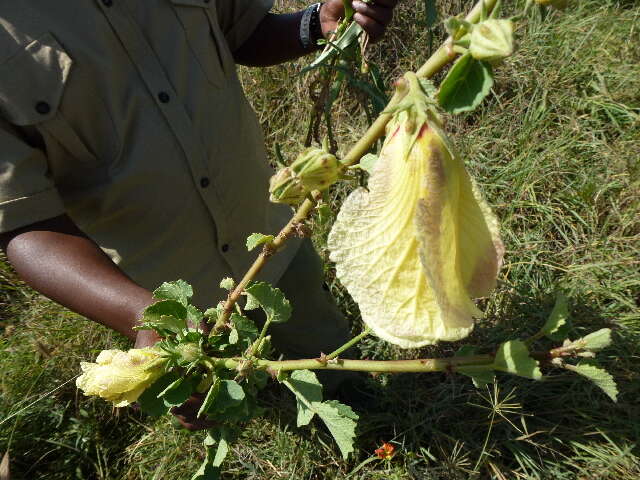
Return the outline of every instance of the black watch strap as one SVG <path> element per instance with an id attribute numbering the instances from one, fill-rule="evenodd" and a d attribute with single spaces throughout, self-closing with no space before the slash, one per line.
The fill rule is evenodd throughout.
<path id="1" fill-rule="evenodd" d="M 322 3 L 317 3 L 310 6 L 304 11 L 300 24 L 299 37 L 302 47 L 306 50 L 310 50 L 317 47 L 317 41 L 323 37 L 319 14 Z"/>

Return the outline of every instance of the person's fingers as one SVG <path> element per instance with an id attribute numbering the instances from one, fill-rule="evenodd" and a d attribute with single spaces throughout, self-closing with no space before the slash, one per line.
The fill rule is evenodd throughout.
<path id="1" fill-rule="evenodd" d="M 393 9 L 389 7 L 381 6 L 378 4 L 373 5 L 360 1 L 354 1 L 353 4 L 354 10 L 359 13 L 374 20 L 378 23 L 384 26 L 388 25 L 391 21 L 393 17 Z"/>
<path id="2" fill-rule="evenodd" d="M 355 13 L 353 17 L 356 23 L 358 23 L 369 36 L 370 40 L 374 42 L 381 38 L 385 30 L 385 26 L 379 23 L 375 20 L 360 13 Z"/>
<path id="3" fill-rule="evenodd" d="M 215 422 L 207 421 L 206 416 L 198 419 L 197 414 L 201 406 L 204 399 L 204 394 L 194 394 L 182 405 L 172 408 L 171 412 L 178 420 L 182 426 L 188 430 L 193 431 L 202 430 L 212 428 L 216 425 Z"/>

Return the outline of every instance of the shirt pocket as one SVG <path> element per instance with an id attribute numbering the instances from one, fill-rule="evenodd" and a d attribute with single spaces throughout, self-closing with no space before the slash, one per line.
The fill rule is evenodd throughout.
<path id="1" fill-rule="evenodd" d="M 190 47 L 198 62 L 211 84 L 217 87 L 224 87 L 235 68 L 233 58 L 218 22 L 217 13 L 214 0 L 170 0 L 185 32 Z"/>
<path id="2" fill-rule="evenodd" d="M 77 90 L 81 85 L 69 86 L 72 77 L 77 77 L 76 66 L 71 58 L 51 33 L 46 33 L 30 43 L 17 53 L 0 65 L 0 112 L 8 122 L 19 127 L 35 127 L 41 134 L 44 140 L 52 175 L 56 177 L 73 171 L 73 176 L 83 177 L 85 181 L 95 181 L 99 175 L 104 180 L 108 166 L 119 155 L 120 147 L 113 123 L 101 100 L 95 94 L 89 95 L 81 102 L 75 102 L 71 90 Z M 64 114 L 67 101 L 70 106 Z M 87 93 L 92 90 L 86 86 Z"/>

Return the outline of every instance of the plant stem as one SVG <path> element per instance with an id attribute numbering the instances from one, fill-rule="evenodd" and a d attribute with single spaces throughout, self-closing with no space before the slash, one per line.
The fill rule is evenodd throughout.
<path id="1" fill-rule="evenodd" d="M 214 334 L 224 328 L 228 322 L 235 305 L 241 297 L 246 287 L 257 275 L 268 261 L 270 257 L 282 249 L 287 240 L 296 235 L 296 227 L 304 222 L 317 204 L 317 200 L 307 199 L 300 205 L 292 218 L 271 243 L 265 247 L 233 291 L 228 295 L 223 312 L 218 319 L 210 334 Z M 352 165 L 359 161 L 370 149 L 373 144 L 385 134 L 386 127 L 393 115 L 383 111 L 360 139 L 342 159 L 342 163 L 346 166 Z M 428 78 L 432 77 L 455 59 L 456 54 L 450 52 L 447 40 L 427 61 L 416 73 L 417 77 Z M 482 8 L 482 0 L 480 0 L 466 17 L 467 22 L 475 23 L 480 19 Z M 401 100 L 402 94 L 396 90 L 385 110 L 387 111 Z M 485 7 L 490 13 L 497 0 L 484 0 Z M 315 199 L 320 198 L 320 192 L 312 192 Z"/>
<path id="2" fill-rule="evenodd" d="M 323 360 L 331 360 L 337 357 L 342 353 L 350 348 L 359 342 L 371 333 L 371 329 L 367 327 L 362 333 L 353 338 L 330 354 L 326 356 Z"/>
<path id="3" fill-rule="evenodd" d="M 253 362 L 256 368 L 275 373 L 279 371 L 307 370 L 324 370 L 355 371 L 388 373 L 411 372 L 430 372 L 455 371 L 456 366 L 479 365 L 492 365 L 494 358 L 492 354 L 459 357 L 406 360 L 380 361 L 366 360 L 337 359 L 333 361 L 326 362 L 320 359 L 307 359 L 275 361 L 260 359 Z M 210 358 L 211 364 L 234 370 L 241 362 L 242 358 Z"/>

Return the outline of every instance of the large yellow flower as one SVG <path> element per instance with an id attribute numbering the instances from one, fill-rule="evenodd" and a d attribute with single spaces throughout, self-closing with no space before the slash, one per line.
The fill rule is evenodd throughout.
<path id="1" fill-rule="evenodd" d="M 503 255 L 503 246 L 499 237 L 496 219 L 466 171 L 463 162 L 454 152 L 440 126 L 439 121 L 415 75 L 406 77 L 411 90 L 387 127 L 387 137 L 366 189 L 357 189 L 345 201 L 329 236 L 328 243 L 338 276 L 359 306 L 363 320 L 379 337 L 405 348 L 418 347 L 442 340 L 454 341 L 466 337 L 473 327 L 473 317 L 482 315 L 470 298 L 487 295 L 494 286 Z"/>
<path id="2" fill-rule="evenodd" d="M 127 352 L 116 350 L 104 350 L 97 356 L 96 363 L 82 362 L 81 366 L 83 373 L 76 381 L 76 385 L 88 396 L 99 396 L 113 403 L 117 407 L 124 407 L 137 400 L 142 393 L 147 388 L 164 373 L 164 366 L 167 360 L 162 355 L 162 351 L 152 347 L 141 349 L 132 349 Z"/>

